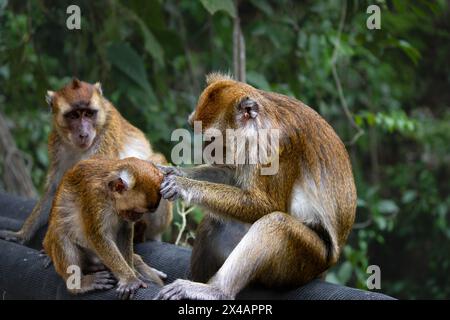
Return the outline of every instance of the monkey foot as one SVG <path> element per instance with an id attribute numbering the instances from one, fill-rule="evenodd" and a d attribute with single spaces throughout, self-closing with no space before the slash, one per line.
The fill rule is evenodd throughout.
<path id="1" fill-rule="evenodd" d="M 148 271 L 144 269 L 143 268 L 135 270 L 136 274 L 138 278 L 147 283 L 148 282 L 155 283 L 158 285 L 162 286 L 164 285 L 163 280 L 164 280 L 168 277 L 165 273 L 153 268 L 149 267 Z"/>
<path id="2" fill-rule="evenodd" d="M 112 273 L 108 271 L 102 271 L 91 274 L 85 276 L 86 278 L 90 278 L 91 286 L 92 290 L 106 290 L 111 289 L 116 285 L 117 281 Z"/>
<path id="3" fill-rule="evenodd" d="M 107 271 L 103 271 L 94 273 L 91 274 L 83 275 L 81 279 L 81 284 L 80 288 L 67 288 L 70 293 L 74 294 L 80 294 L 89 292 L 97 290 L 108 290 L 113 288 L 117 282 L 116 278 L 114 276 L 111 272 Z"/>
<path id="4" fill-rule="evenodd" d="M 136 278 L 135 280 L 121 281 L 119 282 L 117 290 L 119 299 L 124 300 L 132 299 L 133 298 L 136 291 L 140 288 L 147 288 L 147 284 L 141 280 Z"/>
<path id="5" fill-rule="evenodd" d="M 0 239 L 7 240 L 5 241 L 15 242 L 20 244 L 24 244 L 26 241 L 22 236 L 22 234 L 18 232 L 9 230 L 0 230 Z"/>
<path id="6" fill-rule="evenodd" d="M 232 300 L 233 298 L 227 295 L 220 290 L 210 285 L 190 281 L 181 279 L 178 279 L 172 283 L 162 288 L 161 290 L 155 298 L 155 300 Z"/>
<path id="7" fill-rule="evenodd" d="M 85 272 L 88 273 L 93 273 L 101 271 L 103 271 L 107 270 L 106 266 L 104 264 L 100 263 L 96 264 L 92 264 L 86 267 Z"/>
<path id="8" fill-rule="evenodd" d="M 164 280 L 167 279 L 167 274 L 154 268 L 151 268 L 157 275 L 160 279 Z"/>
<path id="9" fill-rule="evenodd" d="M 45 269 L 49 267 L 52 263 L 52 261 L 50 257 L 48 256 L 44 250 L 45 249 L 41 249 L 39 252 L 39 257 L 43 259 L 43 266 Z"/>

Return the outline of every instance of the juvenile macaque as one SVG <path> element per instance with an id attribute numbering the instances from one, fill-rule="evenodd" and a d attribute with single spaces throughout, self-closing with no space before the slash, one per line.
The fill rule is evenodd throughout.
<path id="1" fill-rule="evenodd" d="M 134 158 L 128 158 L 121 160 L 111 160 L 95 158 L 81 161 L 64 175 L 55 195 L 50 215 L 48 230 L 43 243 L 44 249 L 51 259 L 58 274 L 67 281 L 70 275 L 67 268 L 72 265 L 78 266 L 82 271 L 80 288 L 67 288 L 72 294 L 83 293 L 99 289 L 111 289 L 117 280 L 119 297 L 123 299 L 132 298 L 138 288 L 147 286 L 144 280 L 163 285 L 161 278 L 166 278 L 163 273 L 148 266 L 139 255 L 133 253 L 133 225 L 145 215 L 154 215 L 160 201 L 159 187 L 162 180 L 162 174 L 150 162 Z M 113 275 L 105 269 L 111 270 Z"/>
<path id="2" fill-rule="evenodd" d="M 135 157 L 145 160 L 155 160 L 165 163 L 163 156 L 153 152 L 148 141 L 142 132 L 123 118 L 115 107 L 104 97 L 99 82 L 93 85 L 74 78 L 70 83 L 56 92 L 48 91 L 46 97 L 46 102 L 50 105 L 52 113 L 52 131 L 49 136 L 48 149 L 50 165 L 47 175 L 45 192 L 19 231 L 0 230 L 0 238 L 26 244 L 34 235 L 38 229 L 47 223 L 52 199 L 63 174 L 81 160 L 97 155 L 112 159 L 122 159 L 128 157 Z M 160 207 L 152 219 L 141 228 L 141 238 L 154 239 L 170 224 L 172 218 L 171 205 L 164 199 Z M 151 225 L 151 229 L 145 230 L 145 225 Z"/>
<path id="3" fill-rule="evenodd" d="M 279 164 L 278 172 L 273 175 L 261 175 L 262 164 L 204 165 L 189 169 L 163 168 L 165 175 L 161 188 L 162 197 L 171 200 L 179 198 L 202 207 L 208 212 L 198 229 L 191 262 L 191 274 L 194 281 L 178 280 L 163 288 L 157 298 L 162 299 L 234 299 L 239 292 L 251 282 L 258 282 L 270 287 L 299 286 L 319 276 L 336 262 L 353 224 L 356 205 L 356 193 L 350 161 L 344 145 L 329 124 L 315 111 L 298 100 L 276 93 L 266 92 L 219 74 L 211 74 L 207 80 L 208 85 L 200 97 L 196 108 L 189 121 L 201 121 L 203 130 L 214 128 L 220 130 L 225 137 L 225 129 L 234 129 L 249 138 L 264 129 L 279 129 L 279 147 L 277 153 Z"/>

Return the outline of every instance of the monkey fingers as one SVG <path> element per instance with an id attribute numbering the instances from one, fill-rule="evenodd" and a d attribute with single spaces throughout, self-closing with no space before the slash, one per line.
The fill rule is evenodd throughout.
<path id="1" fill-rule="evenodd" d="M 165 176 L 168 175 L 181 176 L 185 176 L 185 174 L 179 168 L 171 166 L 165 166 L 156 164 L 156 166 Z"/>
<path id="2" fill-rule="evenodd" d="M 124 300 L 133 299 L 135 292 L 140 288 L 147 288 L 147 284 L 141 280 L 137 278 L 136 279 L 123 281 L 119 281 L 118 288 L 115 290 L 119 293 L 118 294 L 119 299 Z"/>
<path id="3" fill-rule="evenodd" d="M 172 201 L 173 201 L 181 197 L 182 189 L 177 181 L 177 176 L 173 176 L 169 175 L 171 176 L 165 176 L 163 181 L 161 184 L 160 190 L 161 196 L 165 199 Z"/>
<path id="4" fill-rule="evenodd" d="M 220 290 L 210 285 L 205 284 L 182 279 L 178 279 L 172 283 L 162 288 L 158 295 L 153 299 L 158 300 L 229 300 L 232 298 L 225 294 Z"/>

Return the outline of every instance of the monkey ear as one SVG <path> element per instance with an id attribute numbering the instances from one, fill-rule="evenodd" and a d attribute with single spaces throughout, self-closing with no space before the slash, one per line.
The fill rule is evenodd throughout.
<path id="1" fill-rule="evenodd" d="M 206 82 L 208 86 L 216 82 L 221 81 L 227 81 L 234 80 L 230 73 L 212 72 L 213 73 L 209 73 L 206 77 Z"/>
<path id="2" fill-rule="evenodd" d="M 125 191 L 129 190 L 128 189 L 128 186 L 124 180 L 120 177 L 117 178 L 109 182 L 108 185 L 109 189 L 113 192 L 117 192 L 121 194 Z"/>
<path id="3" fill-rule="evenodd" d="M 46 93 L 45 99 L 47 104 L 50 106 L 52 105 L 53 97 L 54 99 L 55 92 L 53 91 L 48 90 Z"/>
<path id="4" fill-rule="evenodd" d="M 113 180 L 108 183 L 108 187 L 109 187 L 111 191 L 115 192 L 122 193 L 129 190 L 133 188 L 135 183 L 135 180 L 132 174 L 129 173 L 128 170 L 124 169 L 124 170 L 120 171 L 118 175 Z"/>
<path id="5" fill-rule="evenodd" d="M 72 79 L 72 87 L 73 89 L 77 89 L 81 86 L 81 82 L 78 78 L 74 77 Z"/>
<path id="6" fill-rule="evenodd" d="M 194 122 L 195 110 L 188 116 L 188 122 L 190 126 L 193 126 L 194 123 L 192 122 Z"/>
<path id="7" fill-rule="evenodd" d="M 98 82 L 94 84 L 94 86 L 100 95 L 103 96 L 103 94 L 101 84 L 102 83 Z"/>

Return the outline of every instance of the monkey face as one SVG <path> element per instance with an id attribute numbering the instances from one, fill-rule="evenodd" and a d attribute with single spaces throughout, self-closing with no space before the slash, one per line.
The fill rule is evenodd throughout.
<path id="1" fill-rule="evenodd" d="M 89 148 L 92 144 L 96 135 L 95 125 L 97 113 L 98 111 L 93 109 L 87 108 L 77 108 L 79 109 L 72 110 L 64 114 L 64 118 L 66 122 L 67 126 L 69 130 L 69 138 L 73 145 L 74 145 L 81 149 L 85 149 Z"/>
<path id="2" fill-rule="evenodd" d="M 57 92 L 48 91 L 46 98 L 51 107 L 55 120 L 56 128 L 65 142 L 79 149 L 88 149 L 93 143 L 99 129 L 104 124 L 105 116 L 100 84 L 92 85 L 73 78 L 72 82 Z"/>
<path id="3" fill-rule="evenodd" d="M 255 136 L 257 130 L 261 128 L 265 128 L 264 113 L 264 109 L 261 103 L 264 100 L 259 91 L 251 86 L 231 79 L 227 76 L 214 74 L 207 79 L 208 85 L 201 95 L 196 108 L 194 112 L 190 115 L 188 120 L 191 125 L 196 121 L 201 121 L 203 134 L 209 129 L 215 129 L 220 131 L 224 137 L 227 129 L 233 129 L 238 136 Z"/>

